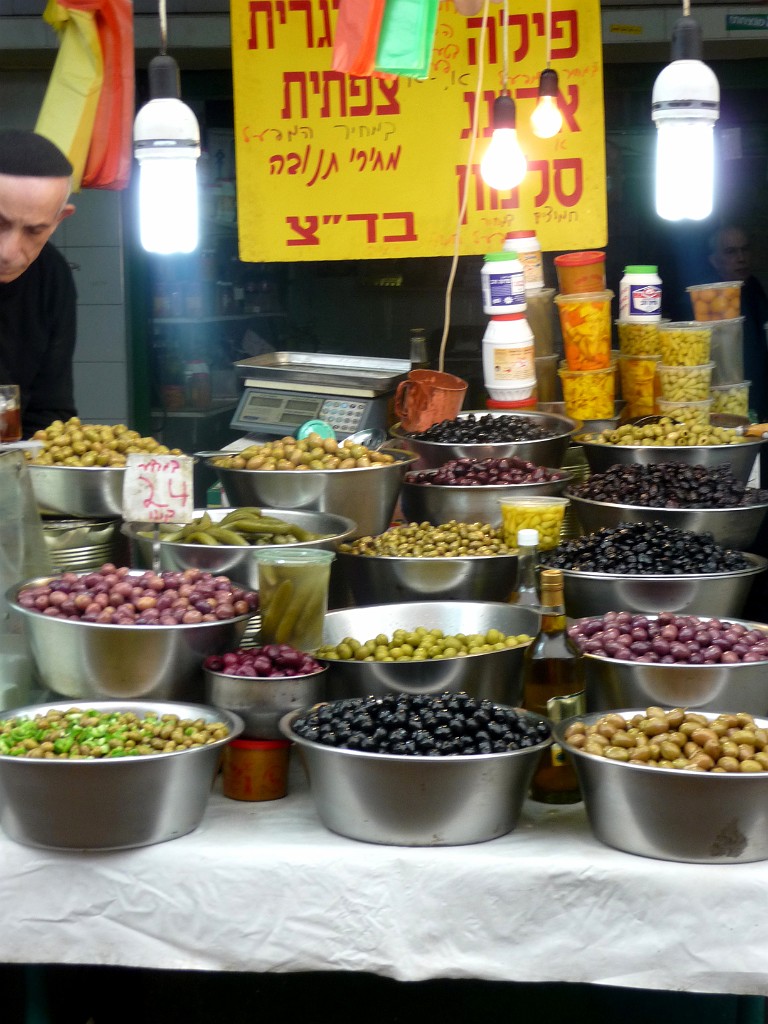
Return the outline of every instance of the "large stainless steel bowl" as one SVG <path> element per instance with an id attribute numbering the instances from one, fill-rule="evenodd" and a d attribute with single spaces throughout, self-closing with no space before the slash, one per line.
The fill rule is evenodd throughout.
<path id="1" fill-rule="evenodd" d="M 400 504 L 404 519 L 413 522 L 427 522 L 438 525 L 453 521 L 488 523 L 496 528 L 501 525 L 500 501 L 524 497 L 560 495 L 574 477 L 570 471 L 558 469 L 556 479 L 534 483 L 481 485 L 474 486 L 444 485 L 404 480 L 401 489 Z M 426 474 L 434 474 L 435 470 L 426 470 Z"/>
<path id="2" fill-rule="evenodd" d="M 27 463 L 34 497 L 39 510 L 44 514 L 90 518 L 121 517 L 123 505 L 123 484 L 126 472 L 124 467 L 89 467 L 56 465 L 50 466 Z"/>
<path id="3" fill-rule="evenodd" d="M 667 526 L 697 533 L 710 533 L 718 545 L 739 550 L 748 549 L 755 540 L 768 510 L 768 502 L 721 508 L 702 509 L 696 508 L 658 508 L 597 501 L 577 496 L 566 489 L 564 493 L 571 503 L 575 514 L 585 533 L 592 533 L 604 528 L 614 528 L 626 523 L 649 522 L 660 522 Z"/>
<path id="4" fill-rule="evenodd" d="M 113 625 L 52 617 L 21 607 L 16 598 L 22 587 L 45 584 L 51 577 L 38 577 L 10 587 L 5 597 L 11 610 L 21 618 L 39 685 L 56 694 L 79 700 L 202 700 L 204 690 L 202 664 L 205 657 L 237 646 L 249 622 L 250 613 L 227 620 L 170 626 L 152 625 Z"/>
<path id="5" fill-rule="evenodd" d="M 579 570 L 563 569 L 565 606 L 572 617 L 604 615 L 608 611 L 628 611 L 654 615 L 661 609 L 679 614 L 726 617 L 739 616 L 742 612 L 755 578 L 768 568 L 768 561 L 763 557 L 745 552 L 744 556 L 750 565 L 747 569 L 731 572 L 690 575 L 637 575 L 584 572 Z"/>
<path id="6" fill-rule="evenodd" d="M 123 523 L 122 532 L 130 539 L 133 565 L 147 569 L 154 568 L 155 558 L 161 571 L 197 569 L 218 575 L 222 574 L 250 589 L 258 590 L 257 553 L 269 545 L 240 546 L 219 544 L 215 545 L 193 544 L 160 539 L 156 542 L 145 534 L 153 528 L 151 523 Z M 262 508 L 264 514 L 322 535 L 322 539 L 278 545 L 282 547 L 314 547 L 335 550 L 339 543 L 355 536 L 356 522 L 346 517 L 328 513 Z M 193 512 L 195 518 L 207 512 L 215 523 L 234 510 L 230 508 L 215 509 L 198 509 Z"/>
<path id="7" fill-rule="evenodd" d="M 322 668 L 310 674 L 291 677 L 243 677 L 205 668 L 205 699 L 210 704 L 236 713 L 244 721 L 243 738 L 258 739 L 283 739 L 278 723 L 282 717 L 290 712 L 309 707 L 324 699 L 327 668 Z"/>
<path id="8" fill-rule="evenodd" d="M 501 753 L 425 757 L 367 753 L 313 743 L 293 732 L 292 724 L 301 712 L 294 712 L 281 719 L 281 732 L 296 744 L 306 767 L 318 815 L 326 828 L 345 836 L 367 842 L 403 846 L 440 846 L 469 844 L 487 841 L 510 832 L 515 826 L 540 754 L 550 743 L 549 739 L 529 748 Z"/>
<path id="9" fill-rule="evenodd" d="M 589 711 L 606 711 L 621 707 L 638 706 L 685 707 L 698 710 L 737 713 L 743 711 L 756 716 L 768 716 L 768 684 L 766 677 L 768 667 L 765 662 L 742 662 L 730 664 L 658 664 L 620 660 L 593 654 L 584 654 L 586 677 L 586 703 Z M 768 633 L 768 626 L 729 616 L 728 620 Z"/>
<path id="10" fill-rule="evenodd" d="M 703 465 L 710 469 L 717 466 L 729 464 L 735 478 L 747 483 L 763 441 L 752 440 L 720 445 L 685 446 L 677 447 L 605 444 L 589 440 L 588 436 L 580 434 L 574 439 L 582 448 L 592 473 L 606 472 L 613 465 L 639 464 L 648 465 L 667 462 L 678 462 L 688 465 Z"/>
<path id="11" fill-rule="evenodd" d="M 74 850 L 105 850 L 137 847 L 174 839 L 195 829 L 202 818 L 225 744 L 242 732 L 243 722 L 234 714 L 202 705 L 153 701 L 88 702 L 87 708 L 99 711 L 125 711 L 144 717 L 149 711 L 209 722 L 221 721 L 230 730 L 227 738 L 196 748 L 176 752 L 106 759 L 81 760 L 30 758 L 0 756 L 0 823 L 7 834 L 16 841 L 37 847 Z M 52 709 L 69 710 L 73 702 L 30 705 L 1 713 L 3 718 L 32 717 Z"/>
<path id="12" fill-rule="evenodd" d="M 373 556 L 339 552 L 336 558 L 337 571 L 356 605 L 386 604 L 408 601 L 478 601 L 507 602 L 516 583 L 517 553 L 480 556 L 454 557 L 419 557 Z"/>
<path id="13" fill-rule="evenodd" d="M 326 690 L 329 699 L 374 695 L 379 696 L 401 692 L 415 693 L 466 692 L 472 696 L 514 706 L 522 702 L 522 665 L 524 646 L 484 654 L 435 660 L 394 662 L 335 661 L 318 658 L 329 666 Z M 539 614 L 532 609 L 499 602 L 457 601 L 448 600 L 395 603 L 337 610 L 326 614 L 323 633 L 323 644 L 335 645 L 348 637 L 364 641 L 381 633 L 390 636 L 398 629 L 415 630 L 418 626 L 441 629 L 445 635 L 484 633 L 493 627 L 508 635 L 526 634 L 532 637 L 538 632 Z"/>
<path id="14" fill-rule="evenodd" d="M 578 775 L 587 815 L 595 837 L 604 844 L 632 854 L 665 860 L 709 864 L 747 863 L 768 858 L 768 773 L 718 773 L 680 770 L 636 765 L 586 753 L 564 741 L 565 730 L 576 719 L 569 719 L 553 726 L 556 741 L 562 743 L 573 761 Z M 623 706 L 617 710 L 627 718 L 645 711 L 643 705 L 634 709 Z M 601 713 L 584 715 L 579 719 L 589 725 L 601 718 Z M 758 725 L 768 728 L 768 719 L 757 718 Z M 711 719 L 721 712 L 703 712 Z"/>
<path id="15" fill-rule="evenodd" d="M 209 458 L 206 463 L 218 476 L 230 506 L 258 506 L 328 513 L 351 518 L 357 523 L 355 537 L 379 534 L 389 527 L 398 498 L 403 475 L 417 460 L 417 456 L 409 451 L 393 450 L 394 462 L 390 464 L 350 469 L 292 471 L 231 469 L 215 464 L 215 460 Z"/>
<path id="16" fill-rule="evenodd" d="M 581 421 L 580 432 L 598 433 L 606 429 L 615 429 L 619 424 L 622 413 L 627 403 L 623 400 L 617 400 L 614 404 L 614 416 L 608 419 L 590 420 Z M 564 402 L 553 402 L 537 402 L 537 410 L 541 412 L 552 413 L 567 415 Z"/>
<path id="17" fill-rule="evenodd" d="M 480 443 L 452 443 L 427 441 L 405 431 L 399 422 L 389 430 L 394 436 L 401 439 L 420 457 L 420 465 L 426 468 L 436 468 L 454 458 L 494 458 L 515 455 L 539 465 L 557 467 L 561 466 L 572 437 L 582 426 L 581 422 L 562 415 L 534 411 L 514 412 L 480 410 L 461 412 L 457 418 L 462 419 L 468 416 L 508 416 L 532 421 L 551 432 L 551 436 L 539 440 Z"/>

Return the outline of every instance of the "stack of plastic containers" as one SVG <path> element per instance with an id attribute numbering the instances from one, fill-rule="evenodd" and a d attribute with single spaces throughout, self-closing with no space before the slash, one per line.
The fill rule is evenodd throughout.
<path id="1" fill-rule="evenodd" d="M 526 317 L 526 295 L 523 265 L 516 251 L 506 250 L 485 255 L 481 275 L 484 313 L 491 317 L 483 337 L 482 348 L 484 383 L 489 396 L 488 407 L 510 409 L 536 406 L 536 378 L 534 356 L 534 337 Z"/>
<path id="2" fill-rule="evenodd" d="M 661 360 L 660 330 L 661 322 L 661 284 L 656 265 L 628 265 L 625 269 L 620 288 L 619 317 L 616 322 L 619 336 L 619 372 L 622 398 L 625 403 L 623 414 L 628 420 L 656 412 L 659 389 L 658 366 Z"/>
<path id="3" fill-rule="evenodd" d="M 696 322 L 701 326 L 706 325 L 711 331 L 709 357 L 712 361 L 711 412 L 747 417 L 749 413 L 749 393 L 750 381 L 744 379 L 743 340 L 743 327 L 744 319 L 741 315 L 741 281 L 695 285 L 687 288 Z"/>
<path id="4" fill-rule="evenodd" d="M 611 356 L 611 302 L 613 292 L 605 288 L 605 253 L 598 251 L 568 253 L 557 257 L 554 261 L 558 278 L 559 292 L 555 297 L 559 315 L 565 357 L 558 370 L 561 382 L 566 413 L 573 418 L 583 420 L 600 420 L 613 418 L 615 405 L 615 368 Z"/>
<path id="5" fill-rule="evenodd" d="M 657 401 L 657 412 L 696 426 L 708 426 L 712 407 L 711 391 L 713 363 L 710 359 L 711 327 L 706 322 L 692 321 L 688 322 L 665 322 L 660 325 L 659 332 L 661 357 L 658 367 L 659 395 Z"/>

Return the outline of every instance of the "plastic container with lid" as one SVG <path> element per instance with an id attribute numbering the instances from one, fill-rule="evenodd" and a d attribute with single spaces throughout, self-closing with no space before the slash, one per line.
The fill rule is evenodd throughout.
<path id="1" fill-rule="evenodd" d="M 609 365 L 611 360 L 611 301 L 614 293 L 608 289 L 599 292 L 556 294 L 555 299 L 558 309 L 566 361 L 570 370 L 590 370 L 603 368 Z"/>
<path id="2" fill-rule="evenodd" d="M 580 251 L 568 253 L 555 257 L 554 263 L 556 269 L 560 293 L 567 294 L 603 291 L 606 287 L 605 266 L 605 253 L 601 251 Z"/>
<path id="3" fill-rule="evenodd" d="M 484 314 L 490 316 L 524 312 L 526 308 L 525 283 L 523 268 L 516 252 L 502 251 L 485 255 L 481 275 L 481 282 Z"/>
<path id="4" fill-rule="evenodd" d="M 492 399 L 508 402 L 529 399 L 534 395 L 536 386 L 536 374 L 534 358 L 534 338 L 524 314 L 519 313 L 495 317 L 490 320 L 483 337 L 482 350 L 484 381 L 485 387 Z"/>
<path id="5" fill-rule="evenodd" d="M 620 319 L 631 322 L 657 322 L 661 320 L 662 283 L 658 273 L 658 267 L 654 265 L 627 265 L 620 283 L 619 312 Z"/>
<path id="6" fill-rule="evenodd" d="M 507 232 L 503 246 L 503 251 L 510 252 L 516 252 L 522 265 L 526 291 L 544 288 L 544 278 L 541 246 L 534 231 L 529 230 Z"/>
<path id="7" fill-rule="evenodd" d="M 263 740 L 235 739 L 224 747 L 222 762 L 222 795 L 231 799 L 251 801 L 273 800 L 285 797 L 287 792 L 289 759 L 291 744 L 289 740 Z"/>

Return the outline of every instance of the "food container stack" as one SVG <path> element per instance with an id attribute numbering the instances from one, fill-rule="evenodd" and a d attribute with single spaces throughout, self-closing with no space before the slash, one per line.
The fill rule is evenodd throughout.
<path id="1" fill-rule="evenodd" d="M 494 408 L 522 408 L 536 406 L 536 375 L 534 357 L 534 337 L 526 317 L 526 296 L 524 266 L 516 251 L 506 250 L 485 255 L 481 276 L 484 312 L 490 317 L 482 342 L 484 384 Z"/>
<path id="2" fill-rule="evenodd" d="M 565 253 L 554 259 L 560 291 L 555 296 L 561 326 L 565 359 L 560 364 L 558 370 L 567 415 L 580 420 L 610 419 L 614 414 L 616 389 L 615 385 L 616 371 L 611 351 L 611 302 L 613 292 L 605 288 L 605 254 L 601 251 Z"/>
<path id="3" fill-rule="evenodd" d="M 741 315 L 741 281 L 733 281 L 689 286 L 687 290 L 690 297 L 693 313 L 697 323 L 706 324 L 710 332 L 710 346 L 708 358 L 712 360 L 711 390 L 710 395 L 712 402 L 711 412 L 747 417 L 749 412 L 749 381 L 744 380 L 743 359 L 743 325 L 744 319 Z"/>
<path id="4" fill-rule="evenodd" d="M 656 265 L 627 265 L 620 286 L 619 317 L 616 322 L 619 339 L 619 372 L 626 416 L 631 419 L 655 413 L 659 390 L 657 369 L 661 359 L 661 282 Z"/>

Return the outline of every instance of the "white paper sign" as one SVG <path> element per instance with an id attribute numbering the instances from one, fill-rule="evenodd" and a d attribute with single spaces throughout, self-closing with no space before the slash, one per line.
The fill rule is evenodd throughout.
<path id="1" fill-rule="evenodd" d="M 194 515 L 193 472 L 194 459 L 190 456 L 160 455 L 134 453 L 128 455 L 123 490 L 123 518 L 128 521 L 138 521 L 162 523 L 174 522 L 183 523 L 190 522 Z"/>

